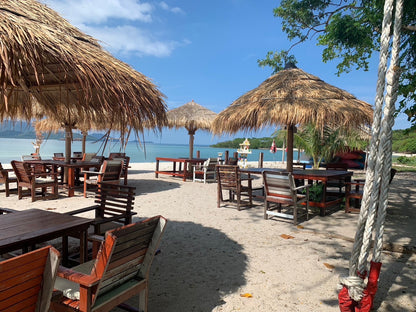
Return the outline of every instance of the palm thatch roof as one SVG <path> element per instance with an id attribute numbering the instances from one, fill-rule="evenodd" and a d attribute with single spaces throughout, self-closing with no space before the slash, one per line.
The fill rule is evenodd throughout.
<path id="1" fill-rule="evenodd" d="M 102 49 L 95 39 L 81 32 L 51 9 L 35 0 L 20 1 L 16 0 L 9 0 L 0 2 L 0 121 L 7 117 L 28 119 L 47 115 L 68 117 L 65 123 L 72 124 L 72 118 L 79 120 L 100 120 L 109 116 L 142 132 L 144 122 L 154 126 L 159 126 L 165 122 L 166 114 L 166 107 L 163 100 L 164 96 L 149 79 L 126 64 L 118 60 Z M 34 111 L 34 103 L 38 103 L 39 107 Z"/>
<path id="2" fill-rule="evenodd" d="M 372 123 L 373 111 L 371 105 L 358 99 L 349 93 L 325 82 L 319 78 L 293 66 L 281 71 L 266 80 L 256 88 L 246 93 L 233 102 L 228 108 L 218 114 L 212 125 L 212 132 L 216 134 L 227 133 L 234 133 L 240 130 L 257 130 L 266 126 L 277 125 L 286 125 L 288 130 L 287 137 L 287 171 L 293 171 L 293 133 L 295 126 L 309 123 L 313 123 L 318 127 L 330 126 L 343 127 L 344 129 L 355 128 Z"/>
<path id="3" fill-rule="evenodd" d="M 216 118 L 217 114 L 214 112 L 198 104 L 192 100 L 192 101 L 185 104 L 177 108 L 167 111 L 167 126 L 170 128 L 180 128 L 185 127 L 189 131 L 195 132 L 197 129 L 210 130 L 212 122 Z"/>
<path id="4" fill-rule="evenodd" d="M 198 104 L 192 100 L 192 101 L 185 104 L 177 108 L 167 111 L 167 123 L 164 125 L 170 128 L 180 128 L 184 127 L 188 130 L 189 138 L 189 158 L 192 160 L 193 156 L 194 135 L 197 129 L 207 130 L 211 130 L 211 125 L 217 115 L 216 113 Z"/>
<path id="5" fill-rule="evenodd" d="M 270 77 L 256 88 L 246 93 L 233 102 L 230 106 L 220 113 L 214 121 L 212 127 L 213 132 L 219 134 L 224 133 L 234 133 L 240 130 L 257 130 L 269 125 L 298 125 L 312 122 L 320 127 L 331 124 L 339 126 L 356 128 L 364 124 L 371 125 L 373 113 L 371 105 L 358 99 L 351 94 L 327 83 L 317 77 L 297 68 L 283 70 Z"/>

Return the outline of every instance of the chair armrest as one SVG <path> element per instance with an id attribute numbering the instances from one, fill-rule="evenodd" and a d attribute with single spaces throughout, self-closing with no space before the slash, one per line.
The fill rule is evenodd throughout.
<path id="1" fill-rule="evenodd" d="M 96 234 L 92 234 L 88 236 L 88 240 L 94 242 L 100 243 L 104 241 L 105 239 L 105 237 L 101 235 Z"/>
<path id="2" fill-rule="evenodd" d="M 83 213 L 89 211 L 94 210 L 98 207 L 96 206 L 88 206 L 90 207 L 86 207 L 71 211 L 63 213 L 69 215 L 73 215 Z"/>
<path id="3" fill-rule="evenodd" d="M 298 190 L 305 189 L 303 188 L 307 189 L 312 185 L 309 184 L 304 184 L 306 185 L 302 185 L 295 188 L 293 189 L 297 191 Z"/>
<path id="4" fill-rule="evenodd" d="M 99 283 L 100 279 L 96 277 L 69 269 L 62 266 L 59 266 L 57 274 L 58 277 L 77 283 L 85 287 L 91 287 Z"/>
<path id="5" fill-rule="evenodd" d="M 81 174 L 92 174 L 99 175 L 104 173 L 105 172 L 97 171 L 81 170 Z"/>

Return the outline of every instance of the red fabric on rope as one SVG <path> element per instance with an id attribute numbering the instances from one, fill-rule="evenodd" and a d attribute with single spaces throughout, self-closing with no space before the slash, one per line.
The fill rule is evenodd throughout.
<path id="1" fill-rule="evenodd" d="M 356 302 L 350 298 L 348 290 L 349 289 L 345 286 L 344 286 L 339 293 L 338 297 L 339 301 L 339 307 L 341 312 L 355 312 L 355 307 L 357 306 L 357 302 Z"/>
<path id="2" fill-rule="evenodd" d="M 368 312 L 372 309 L 374 298 L 376 294 L 378 287 L 378 281 L 382 263 L 380 262 L 373 262 L 371 261 L 369 277 L 368 276 L 368 281 L 366 289 L 364 291 L 364 295 L 359 304 L 357 310 L 356 308 L 356 312 Z"/>

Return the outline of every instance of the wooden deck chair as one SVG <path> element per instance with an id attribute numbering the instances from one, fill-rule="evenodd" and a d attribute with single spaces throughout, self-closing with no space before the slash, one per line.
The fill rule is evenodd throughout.
<path id="1" fill-rule="evenodd" d="M 23 188 L 28 188 L 30 191 L 32 202 L 38 199 L 54 199 L 58 198 L 58 187 L 57 174 L 53 172 L 49 172 L 35 173 L 31 170 L 30 164 L 19 161 L 12 161 L 11 164 L 17 179 L 18 191 L 18 199 L 21 199 L 23 196 Z M 41 197 L 36 197 L 36 189 L 42 189 Z M 52 192 L 47 193 L 48 188 L 50 188 Z"/>
<path id="2" fill-rule="evenodd" d="M 133 296 L 139 294 L 139 311 L 147 311 L 148 299 L 148 288 L 150 267 L 164 231 L 167 220 L 160 215 L 143 221 L 131 224 L 106 232 L 105 239 L 102 243 L 96 259 L 82 264 L 71 269 L 60 267 L 55 284 L 55 288 L 62 291 L 64 296 L 60 302 L 52 301 L 52 306 L 55 311 L 108 311 L 121 304 Z"/>
<path id="3" fill-rule="evenodd" d="M 4 190 L 0 190 L 5 192 L 5 196 L 8 197 L 9 197 L 11 191 L 17 192 L 17 179 L 15 176 L 11 176 L 11 174 L 13 171 L 13 169 L 7 169 L 3 168 L 1 162 L 0 165 L 0 183 L 3 183 L 4 185 Z M 16 188 L 11 189 L 10 186 L 11 183 L 16 183 Z"/>
<path id="4" fill-rule="evenodd" d="M 238 211 L 240 210 L 241 204 L 241 196 L 248 196 L 248 202 L 249 206 L 252 206 L 252 178 L 247 178 L 243 179 L 240 171 L 238 166 L 234 165 L 216 165 L 217 175 L 217 206 L 219 209 L 221 202 L 234 202 L 234 195 L 237 199 L 236 203 Z M 229 191 L 229 200 L 224 200 L 223 191 Z M 247 181 L 247 185 L 243 185 L 243 181 Z"/>
<path id="5" fill-rule="evenodd" d="M 308 220 L 309 216 L 309 184 L 296 187 L 294 179 L 291 173 L 287 172 L 265 171 L 263 173 L 263 178 L 265 191 L 264 210 L 264 219 L 268 219 L 269 215 L 288 219 L 292 219 L 295 226 L 298 222 L 298 208 L 304 203 L 306 219 Z M 277 204 L 277 212 L 270 209 L 270 203 L 273 203 Z M 303 189 L 307 190 L 305 194 L 299 194 L 298 191 Z M 282 212 L 283 207 L 285 210 L 292 209 L 294 213 L 288 213 L 290 211 Z"/>
<path id="6" fill-rule="evenodd" d="M 327 189 L 327 193 L 331 193 L 331 188 L 335 188 L 336 190 L 335 194 L 340 195 L 340 194 L 344 195 L 345 193 L 345 181 L 346 180 L 343 179 L 339 180 L 332 180 L 328 181 L 326 185 Z M 348 171 L 348 165 L 343 163 L 330 163 L 326 164 L 326 170 Z"/>
<path id="7" fill-rule="evenodd" d="M 48 246 L 0 262 L 0 310 L 12 312 L 15 311 L 26 311 L 47 312 L 49 309 L 55 281 L 60 259 L 60 254 L 55 248 Z"/>
<path id="8" fill-rule="evenodd" d="M 84 197 L 87 197 L 87 185 L 93 185 L 98 186 L 98 182 L 103 182 L 115 184 L 119 184 L 123 165 L 123 161 L 117 160 L 105 160 L 101 166 L 100 171 L 92 171 L 84 170 L 80 173 L 84 174 Z"/>
<path id="9" fill-rule="evenodd" d="M 128 170 L 130 161 L 130 157 L 128 156 L 121 156 L 112 158 L 114 156 L 118 156 L 116 155 L 111 155 L 114 154 L 126 154 L 124 153 L 110 153 L 111 156 L 113 156 L 108 158 L 111 160 L 118 160 L 123 161 L 123 165 L 121 173 L 121 176 L 124 180 L 124 185 L 127 185 L 128 183 Z"/>

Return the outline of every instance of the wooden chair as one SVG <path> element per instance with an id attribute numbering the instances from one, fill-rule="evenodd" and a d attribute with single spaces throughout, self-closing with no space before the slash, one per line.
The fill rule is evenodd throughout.
<path id="1" fill-rule="evenodd" d="M 113 153 L 109 153 L 109 157 L 108 157 L 109 159 L 122 158 L 126 157 L 126 153 L 122 152 L 111 152 Z"/>
<path id="2" fill-rule="evenodd" d="M 5 196 L 8 197 L 9 197 L 11 191 L 17 191 L 17 187 L 13 189 L 10 189 L 10 184 L 12 183 L 16 183 L 17 186 L 17 178 L 14 176 L 10 176 L 10 173 L 13 172 L 13 169 L 7 169 L 3 168 L 1 162 L 0 164 L 0 183 L 3 183 L 5 188 L 4 190 L 1 190 L 1 192 L 5 191 Z"/>
<path id="3" fill-rule="evenodd" d="M 287 172 L 265 171 L 263 173 L 263 178 L 265 191 L 264 212 L 264 219 L 268 219 L 268 215 L 289 219 L 293 219 L 293 223 L 297 225 L 299 216 L 298 211 L 299 206 L 302 207 L 301 204 L 305 204 L 305 213 L 307 221 L 309 217 L 309 184 L 296 187 L 294 179 L 291 173 Z M 276 203 L 278 211 L 276 212 L 271 210 L 269 206 L 270 203 Z M 305 190 L 305 194 L 299 194 L 298 190 Z M 294 212 L 290 215 L 287 210 L 291 208 Z M 282 207 L 285 207 L 286 213 L 282 212 Z"/>
<path id="4" fill-rule="evenodd" d="M 355 179 L 354 181 L 348 182 L 346 183 L 345 204 L 345 213 L 357 212 L 361 211 L 360 210 L 359 206 L 363 196 L 363 192 L 365 183 L 365 179 Z M 397 170 L 392 168 L 391 171 L 390 175 L 389 184 L 391 183 L 397 171 Z M 351 207 L 351 200 L 355 200 L 355 205 Z"/>
<path id="5" fill-rule="evenodd" d="M 249 206 L 252 206 L 252 178 L 247 178 L 243 179 L 240 171 L 238 166 L 234 165 L 216 165 L 217 185 L 217 206 L 219 209 L 221 202 L 234 202 L 234 196 L 238 197 L 236 203 L 238 211 L 240 210 L 241 202 L 241 196 L 248 196 L 249 202 Z M 224 201 L 223 195 L 223 191 L 227 191 L 228 189 L 229 195 L 229 199 Z M 247 181 L 247 185 L 242 184 L 243 181 Z"/>
<path id="6" fill-rule="evenodd" d="M 81 158 L 82 160 L 83 154 L 82 152 L 73 152 L 73 157 L 76 158 Z"/>
<path id="7" fill-rule="evenodd" d="M 128 184 L 128 170 L 130 161 L 130 157 L 129 156 L 125 156 L 125 153 L 110 153 L 111 157 L 108 158 L 111 160 L 118 160 L 123 161 L 123 165 L 121 173 L 121 177 L 123 177 L 124 182 L 124 186 Z M 117 155 L 118 154 L 124 154 L 124 156 L 120 155 Z M 111 158 L 114 156 L 120 156 L 118 157 Z M 111 155 L 114 154 L 116 154 L 115 155 Z"/>
<path id="8" fill-rule="evenodd" d="M 21 199 L 23 196 L 23 187 L 28 188 L 30 191 L 32 202 L 38 199 L 54 199 L 58 198 L 58 184 L 57 177 L 56 173 L 52 172 L 46 172 L 38 173 L 33 172 L 29 164 L 19 161 L 12 161 L 11 164 L 17 179 L 18 193 L 18 199 Z M 42 190 L 41 194 L 41 198 L 36 197 L 36 189 L 40 189 Z M 47 188 L 51 188 L 51 193 L 47 193 Z"/>
<path id="9" fill-rule="evenodd" d="M 327 188 L 327 192 L 329 193 L 331 192 L 331 188 L 336 189 L 336 194 L 340 195 L 340 194 L 344 195 L 345 193 L 345 188 L 346 184 L 344 179 L 340 179 L 342 180 L 331 180 L 327 182 L 326 186 Z M 326 170 L 348 171 L 348 165 L 344 163 L 327 163 L 326 166 Z M 333 192 L 335 191 L 334 189 Z"/>
<path id="10" fill-rule="evenodd" d="M 123 161 L 115 160 L 105 160 L 101 166 L 100 171 L 88 171 L 84 170 L 80 173 L 84 173 L 84 197 L 87 197 L 87 185 L 93 185 L 97 186 L 99 182 L 103 182 L 115 184 L 119 184 L 123 165 Z"/>
<path id="11" fill-rule="evenodd" d="M 132 218 L 136 213 L 132 211 L 134 205 L 135 193 L 136 187 L 122 185 L 118 185 L 101 182 L 96 192 L 95 199 L 96 205 L 75 210 L 65 213 L 67 214 L 74 215 L 91 211 L 95 211 L 95 217 L 92 225 L 94 228 L 94 234 L 102 235 L 109 229 L 132 223 Z"/>
<path id="12" fill-rule="evenodd" d="M 69 269 L 60 266 L 55 284 L 55 288 L 62 291 L 64 297 L 58 302 L 53 300 L 52 307 L 54 311 L 108 311 L 121 304 L 133 296 L 139 294 L 139 311 L 147 311 L 149 274 L 152 261 L 164 232 L 167 220 L 160 215 L 143 221 L 131 224 L 106 232 L 105 238 L 95 259 Z"/>
<path id="13" fill-rule="evenodd" d="M 1 311 L 31 311 L 44 312 L 49 311 L 56 275 L 58 269 L 60 258 L 59 252 L 54 247 L 48 246 L 0 262 L 0 303 Z"/>
<path id="14" fill-rule="evenodd" d="M 92 161 L 90 160 L 96 156 L 96 153 L 84 153 L 82 157 L 82 161 Z"/>
<path id="15" fill-rule="evenodd" d="M 216 166 L 218 163 L 218 159 L 216 158 L 209 158 L 201 165 L 197 165 L 193 166 L 193 182 L 197 181 L 204 182 L 204 184 L 208 181 L 216 181 Z"/>

